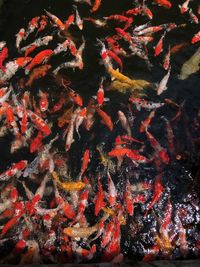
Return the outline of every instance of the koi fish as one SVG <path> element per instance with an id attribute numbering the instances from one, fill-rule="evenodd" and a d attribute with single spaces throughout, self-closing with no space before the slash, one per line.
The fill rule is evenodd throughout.
<path id="1" fill-rule="evenodd" d="M 29 153 L 34 153 L 36 151 L 41 148 L 42 144 L 43 134 L 40 132 L 38 132 L 37 136 L 31 141 L 29 151 L 31 152 Z"/>
<path id="2" fill-rule="evenodd" d="M 166 34 L 166 32 L 164 32 L 164 33 L 161 37 L 155 48 L 154 56 L 156 57 L 156 56 L 160 55 L 161 51 L 162 53 L 163 47 L 163 40 Z"/>
<path id="3" fill-rule="evenodd" d="M 186 0 L 182 5 L 178 5 L 180 9 L 181 13 L 182 14 L 187 12 L 189 8 L 188 7 L 190 0 Z"/>
<path id="4" fill-rule="evenodd" d="M 35 41 L 27 46 L 21 48 L 20 50 L 21 52 L 25 52 L 25 56 L 27 56 L 37 48 L 42 46 L 46 46 L 50 43 L 49 42 L 53 40 L 53 37 L 51 36 L 44 36 L 44 37 L 36 39 Z"/>
<path id="5" fill-rule="evenodd" d="M 169 69 L 167 73 L 163 78 L 159 84 L 157 88 L 157 95 L 159 95 L 163 93 L 163 92 L 167 90 L 167 86 L 166 86 L 168 82 L 170 75 L 171 71 L 171 67 L 169 67 Z"/>
<path id="6" fill-rule="evenodd" d="M 57 17 L 46 10 L 45 11 L 47 15 L 54 23 L 61 31 L 65 30 L 65 26 L 63 22 Z"/>
<path id="7" fill-rule="evenodd" d="M 151 145 L 158 154 L 159 159 L 161 159 L 161 160 L 164 164 L 168 164 L 169 162 L 169 157 L 166 151 L 158 142 L 148 130 L 146 128 L 146 134 L 149 141 Z"/>
<path id="8" fill-rule="evenodd" d="M 20 57 L 13 61 L 9 61 L 5 66 L 5 72 L 0 73 L 1 76 L 0 83 L 3 83 L 11 79 L 16 73 L 20 68 L 22 68 L 28 64 L 32 59 L 31 57 Z"/>
<path id="9" fill-rule="evenodd" d="M 131 129 L 128 121 L 125 115 L 122 111 L 119 110 L 118 113 L 118 117 L 123 129 L 126 131 L 128 136 L 131 136 L 132 132 L 131 134 Z"/>
<path id="10" fill-rule="evenodd" d="M 168 51 L 166 54 L 164 58 L 163 64 L 163 68 L 166 70 L 168 70 L 170 66 L 170 60 L 171 52 L 170 45 Z"/>
<path id="11" fill-rule="evenodd" d="M 117 190 L 111 177 L 109 171 L 107 171 L 108 187 L 108 201 L 111 207 L 113 207 L 116 203 L 117 194 Z"/>
<path id="12" fill-rule="evenodd" d="M 44 50 L 40 52 L 32 59 L 31 63 L 28 64 L 30 65 L 27 65 L 25 69 L 25 73 L 28 74 L 35 66 L 40 64 L 42 63 L 46 63 L 49 59 L 53 53 L 54 52 L 50 49 L 45 49 L 47 50 Z"/>
<path id="13" fill-rule="evenodd" d="M 94 202 L 95 204 L 95 216 L 97 216 L 102 208 L 105 206 L 104 198 L 105 198 L 104 192 L 102 186 L 100 179 L 100 173 L 98 176 L 98 190 L 96 198 Z"/>
<path id="14" fill-rule="evenodd" d="M 101 0 L 95 0 L 95 1 L 91 10 L 90 10 L 92 13 L 97 11 L 100 7 L 101 3 Z"/>
<path id="15" fill-rule="evenodd" d="M 148 101 L 144 100 L 146 99 L 136 98 L 131 97 L 130 96 L 129 101 L 135 105 L 137 106 L 135 107 L 139 110 L 141 110 L 141 108 L 143 108 L 149 110 L 156 109 L 161 107 L 165 105 L 165 103 L 156 103 Z"/>
<path id="16" fill-rule="evenodd" d="M 124 194 L 124 200 L 126 208 L 127 211 L 130 216 L 133 216 L 134 210 L 133 197 L 132 199 L 131 186 L 129 180 L 127 180 L 126 184 L 126 188 Z"/>
<path id="17" fill-rule="evenodd" d="M 27 87 L 31 86 L 34 81 L 43 77 L 46 76 L 47 73 L 50 68 L 51 70 L 51 65 L 45 64 L 47 65 L 43 65 L 39 67 L 32 69 L 34 70 L 30 73 L 29 78 L 26 84 L 26 86 L 29 86 Z"/>
<path id="18" fill-rule="evenodd" d="M 158 4 L 160 6 L 164 7 L 168 9 L 170 9 L 172 6 L 171 2 L 167 0 L 154 0 L 154 2 Z"/>
<path id="19" fill-rule="evenodd" d="M 66 191 L 79 191 L 85 188 L 86 184 L 85 183 L 80 181 L 76 182 L 62 182 L 60 181 L 58 176 L 56 172 L 53 171 L 51 174 L 52 174 L 53 179 L 55 179 L 59 187 Z"/>
<path id="20" fill-rule="evenodd" d="M 83 28 L 83 21 L 80 17 L 77 7 L 78 6 L 73 6 L 73 7 L 75 11 L 75 15 L 76 13 L 75 18 L 75 23 L 82 32 Z"/>
<path id="21" fill-rule="evenodd" d="M 81 228 L 80 226 L 80 228 L 74 227 L 68 227 L 63 229 L 63 233 L 73 238 L 87 238 L 93 234 L 94 233 L 98 231 L 98 227 L 99 225 L 97 222 L 97 224 L 91 227 L 85 227 Z"/>
<path id="22" fill-rule="evenodd" d="M 87 170 L 88 164 L 90 160 L 90 153 L 89 149 L 86 149 L 83 155 L 82 163 L 80 175 L 79 177 L 81 178 L 85 171 Z"/>
<path id="23" fill-rule="evenodd" d="M 192 45 L 193 44 L 200 41 L 200 31 L 194 35 L 191 41 Z"/>
<path id="24" fill-rule="evenodd" d="M 25 29 L 23 28 L 21 29 L 20 29 L 18 33 L 16 35 L 16 47 L 19 51 L 20 49 L 20 45 L 24 37 L 25 31 Z"/>
<path id="25" fill-rule="evenodd" d="M 51 134 L 51 131 L 49 127 L 42 118 L 35 113 L 30 110 L 27 110 L 28 114 L 28 116 L 29 116 L 31 120 L 38 129 L 39 130 L 47 136 Z"/>
<path id="26" fill-rule="evenodd" d="M 4 47 L 0 53 L 0 68 L 4 73 L 6 69 L 5 65 L 4 67 L 3 64 L 8 55 L 8 48 L 6 47 Z"/>
<path id="27" fill-rule="evenodd" d="M 102 119 L 104 123 L 109 129 L 111 132 L 113 129 L 113 124 L 110 116 L 108 115 L 107 114 L 107 113 L 102 110 L 98 108 L 95 109 L 98 114 Z"/>
<path id="28" fill-rule="evenodd" d="M 28 161 L 26 160 L 22 160 L 17 163 L 14 163 L 11 168 L 1 174 L 0 175 L 0 181 L 5 181 L 9 180 L 9 179 L 17 174 L 19 175 L 21 172 L 22 171 L 26 168 Z"/>
<path id="29" fill-rule="evenodd" d="M 151 201 L 147 206 L 146 211 L 144 216 L 146 217 L 150 209 L 159 201 L 164 189 L 163 184 L 162 186 L 161 180 L 163 176 L 163 173 L 161 173 L 157 175 L 155 179 L 154 188 L 153 196 Z"/>
<path id="30" fill-rule="evenodd" d="M 145 129 L 149 129 L 148 128 L 151 122 L 155 115 L 156 110 L 152 110 L 147 118 L 142 122 L 141 121 L 141 125 L 139 131 L 141 133 L 145 132 Z"/>
<path id="31" fill-rule="evenodd" d="M 148 82 L 144 80 L 133 80 L 128 77 L 124 75 L 118 71 L 111 68 L 109 68 L 108 71 L 111 76 L 119 81 L 123 83 L 125 83 L 131 86 L 132 86 L 133 89 L 143 89 L 147 87 L 151 87 L 151 83 Z"/>
<path id="32" fill-rule="evenodd" d="M 197 49 L 197 50 L 182 66 L 179 77 L 178 78 L 182 80 L 184 80 L 188 78 L 191 74 L 195 73 L 200 69 L 199 65 L 200 61 L 200 48 Z"/>
<path id="33" fill-rule="evenodd" d="M 191 19 L 191 23 L 192 22 L 196 24 L 199 24 L 199 20 L 197 16 L 193 13 L 192 9 L 189 9 L 189 14 Z"/>
<path id="34" fill-rule="evenodd" d="M 97 100 L 98 105 L 101 106 L 103 105 L 104 101 L 109 101 L 109 99 L 104 97 L 104 93 L 103 82 L 103 78 L 102 80 L 99 87 L 98 92 L 97 90 L 97 95 L 92 97 Z"/>
<path id="35" fill-rule="evenodd" d="M 49 103 L 48 100 L 49 94 L 45 92 L 45 93 L 40 90 L 39 91 L 39 95 L 40 99 L 39 101 L 39 105 L 41 112 L 44 112 L 48 110 Z"/>
<path id="36" fill-rule="evenodd" d="M 33 33 L 36 28 L 38 28 L 38 22 L 40 18 L 39 16 L 32 18 L 30 22 L 28 23 L 28 27 L 24 34 L 23 39 L 26 40 L 31 33 Z"/>
<path id="37" fill-rule="evenodd" d="M 47 16 L 43 15 L 42 14 L 41 19 L 39 23 L 40 24 L 37 31 L 37 34 L 45 29 L 47 25 Z"/>

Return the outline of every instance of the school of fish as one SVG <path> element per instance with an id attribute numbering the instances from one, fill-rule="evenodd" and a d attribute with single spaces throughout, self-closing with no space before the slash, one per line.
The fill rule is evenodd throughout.
<path id="1" fill-rule="evenodd" d="M 7 44 L 6 40 L 0 40 L 0 142 L 4 143 L 10 140 L 9 157 L 1 151 L 0 188 L 0 263 L 17 263 L 22 264 L 41 263 L 122 262 L 136 251 L 144 262 L 159 259 L 187 258 L 189 254 L 198 257 L 200 253 L 200 234 L 197 229 L 200 217 L 198 196 L 194 189 L 177 202 L 174 195 L 182 189 L 177 187 L 179 179 L 183 178 L 188 187 L 193 183 L 193 176 L 186 169 L 187 179 L 180 169 L 179 177 L 173 173 L 173 168 L 180 167 L 185 158 L 178 144 L 177 128 L 187 119 L 184 102 L 177 102 L 166 96 L 173 70 L 173 58 L 187 47 L 194 45 L 196 52 L 179 70 L 180 75 L 175 79 L 184 80 L 199 71 L 200 55 L 200 5 L 193 3 L 199 1 L 142 0 L 132 1 L 132 9 L 124 8 L 123 13 L 102 16 L 101 10 L 105 0 L 73 0 L 70 14 L 64 18 L 46 8 L 42 15 L 32 18 L 26 27 L 19 29 L 15 36 L 16 44 Z M 104 75 L 100 74 L 88 99 L 80 88 L 75 88 L 70 78 L 70 73 L 83 73 L 87 67 L 85 54 L 88 44 L 87 36 L 84 30 L 91 24 L 98 29 L 112 28 L 111 34 L 104 38 L 98 37 L 92 45 L 96 47 L 98 64 L 104 71 Z M 163 77 L 159 80 L 148 80 L 141 76 L 131 77 L 126 71 L 125 62 L 136 59 L 142 61 L 150 72 L 157 65 L 163 70 Z M 186 23 L 177 25 L 174 21 L 157 25 L 152 23 L 154 16 L 173 8 L 177 8 L 177 16 L 185 16 Z M 184 30 L 187 24 L 194 24 L 197 30 L 187 43 L 170 44 L 170 35 L 180 29 Z M 192 133 L 185 132 L 192 145 L 200 140 L 200 109 L 192 124 Z M 82 5 L 88 8 L 88 17 L 82 17 L 81 12 Z M 130 246 L 129 242 L 133 242 L 133 252 L 125 249 Z M 73 37 L 73 31 L 78 32 L 81 38 Z M 126 99 L 123 103 L 117 99 L 119 95 Z M 129 239 L 123 236 L 127 228 Z M 18 154 L 19 161 L 11 161 Z M 18 56 L 12 58 L 13 49 Z M 55 93 L 51 87 L 52 84 L 57 88 Z M 112 107 L 112 103 L 117 103 L 117 109 Z"/>

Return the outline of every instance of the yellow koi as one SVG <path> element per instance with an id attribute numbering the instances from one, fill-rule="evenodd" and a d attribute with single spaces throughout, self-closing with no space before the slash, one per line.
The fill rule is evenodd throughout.
<path id="1" fill-rule="evenodd" d="M 52 172 L 52 176 L 54 180 L 55 179 L 59 187 L 64 190 L 69 191 L 79 191 L 83 189 L 83 187 L 84 189 L 86 185 L 85 183 L 80 181 L 74 182 L 61 182 L 56 172 Z"/>
<path id="2" fill-rule="evenodd" d="M 145 80 L 135 80 L 131 79 L 118 71 L 119 70 L 114 70 L 113 68 L 109 68 L 108 71 L 111 76 L 117 80 L 122 83 L 128 84 L 133 89 L 143 89 L 147 87 L 152 87 L 152 84 L 149 82 Z"/>

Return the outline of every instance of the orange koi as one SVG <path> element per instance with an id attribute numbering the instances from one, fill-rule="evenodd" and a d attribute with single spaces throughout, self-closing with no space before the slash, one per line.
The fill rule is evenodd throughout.
<path id="1" fill-rule="evenodd" d="M 98 108 L 95 109 L 98 114 L 102 119 L 105 124 L 109 129 L 111 132 L 113 129 L 113 124 L 110 116 L 102 110 Z"/>
<path id="2" fill-rule="evenodd" d="M 81 172 L 79 177 L 81 178 L 85 171 L 87 170 L 88 164 L 90 160 L 90 153 L 89 149 L 86 149 L 83 156 L 82 163 Z"/>
<path id="3" fill-rule="evenodd" d="M 124 194 L 124 198 L 125 206 L 127 211 L 130 216 L 133 216 L 134 210 L 133 197 L 132 199 L 131 186 L 129 180 L 127 180 L 126 184 L 126 188 Z"/>
<path id="4" fill-rule="evenodd" d="M 153 110 L 152 110 L 147 118 L 142 122 L 139 130 L 141 134 L 142 133 L 146 131 L 144 130 L 147 129 L 155 115 L 155 112 L 157 111 Z"/>
<path id="5" fill-rule="evenodd" d="M 70 90 L 69 95 L 69 96 L 72 100 L 73 102 L 77 104 L 77 105 L 82 107 L 83 105 L 83 101 L 80 95 L 75 92 L 74 90 Z"/>
<path id="6" fill-rule="evenodd" d="M 104 199 L 105 197 L 101 182 L 100 181 L 100 173 L 98 176 L 98 190 L 96 198 L 94 204 L 95 202 L 95 216 L 97 216 L 98 215 L 100 211 L 105 205 Z"/>
<path id="7" fill-rule="evenodd" d="M 50 16 L 50 18 L 61 31 L 65 30 L 65 24 L 57 17 L 46 10 L 45 11 L 48 16 L 49 18 Z"/>
<path id="8" fill-rule="evenodd" d="M 40 52 L 32 59 L 31 63 L 28 64 L 25 69 L 25 73 L 28 74 L 35 66 L 40 64 L 44 62 L 47 62 L 50 57 L 53 53 L 54 52 L 50 49 L 45 49 L 47 50 L 44 50 Z"/>
<path id="9" fill-rule="evenodd" d="M 164 188 L 161 182 L 161 178 L 163 177 L 163 173 L 159 173 L 155 179 L 154 187 L 154 191 L 153 196 L 151 201 L 147 206 L 146 211 L 144 216 L 146 217 L 150 209 L 153 208 L 154 205 L 159 201 L 164 189 Z"/>
<path id="10" fill-rule="evenodd" d="M 172 6 L 171 2 L 167 0 L 154 0 L 154 2 L 155 2 L 160 6 L 164 7 L 168 9 L 170 9 Z"/>
<path id="11" fill-rule="evenodd" d="M 34 153 L 36 151 L 41 148 L 42 144 L 43 134 L 40 132 L 39 131 L 37 135 L 31 142 L 30 147 L 29 149 L 30 153 Z"/>
<path id="12" fill-rule="evenodd" d="M 192 45 L 193 44 L 200 41 L 200 31 L 194 35 L 191 41 Z"/>
<path id="13" fill-rule="evenodd" d="M 92 13 L 97 11 L 100 7 L 101 3 L 101 0 L 95 0 L 94 4 L 91 10 L 90 10 Z"/>

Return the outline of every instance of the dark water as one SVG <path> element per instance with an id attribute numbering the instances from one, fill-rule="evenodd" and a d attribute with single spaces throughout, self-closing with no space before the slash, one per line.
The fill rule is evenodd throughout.
<path id="1" fill-rule="evenodd" d="M 163 102 L 165 98 L 171 99 L 178 104 L 184 103 L 180 119 L 173 126 L 175 138 L 175 146 L 176 154 L 181 156 L 181 161 L 172 157 L 169 164 L 163 168 L 164 173 L 163 182 L 165 189 L 161 200 L 147 218 L 143 218 L 147 202 L 151 200 L 152 192 L 148 193 L 148 200 L 145 205 L 135 204 L 134 216 L 127 216 L 126 225 L 121 225 L 121 250 L 127 260 L 140 259 L 146 254 L 147 249 L 155 245 L 155 231 L 158 231 L 159 225 L 156 219 L 165 217 L 165 208 L 170 193 L 170 199 L 173 207 L 172 218 L 172 224 L 176 222 L 176 210 L 184 210 L 186 215 L 181 218 L 185 229 L 189 248 L 186 258 L 194 258 L 199 256 L 199 249 L 197 245 L 199 238 L 199 223 L 200 217 L 198 208 L 200 191 L 200 138 L 200 119 L 200 72 L 191 75 L 187 80 L 182 81 L 177 79 L 182 65 L 199 47 L 198 43 L 194 45 L 189 45 L 171 58 L 172 69 L 167 91 L 158 97 L 152 89 L 147 91 L 147 99 L 156 102 Z M 73 25 L 70 30 L 77 43 L 81 43 L 82 34 L 86 41 L 86 47 L 83 56 L 85 66 L 82 71 L 64 70 L 60 72 L 70 79 L 72 88 L 82 96 L 85 106 L 91 97 L 96 93 L 101 77 L 106 76 L 106 84 L 110 82 L 109 78 L 100 62 L 99 48 L 95 44 L 97 38 L 103 38 L 114 33 L 115 24 L 110 23 L 106 28 L 97 28 L 87 21 L 82 32 L 78 31 Z M 14 58 L 18 56 L 15 46 L 15 35 L 21 27 L 26 27 L 31 18 L 42 15 L 46 9 L 64 20 L 73 12 L 72 1 L 16 1 L 6 1 L 1 10 L 0 25 L 0 32 L 1 40 L 6 40 L 9 51 L 9 58 Z M 106 152 L 111 151 L 116 136 L 124 133 L 119 123 L 115 123 L 115 130 L 111 133 L 100 122 L 96 116 L 97 121 L 91 131 L 87 132 L 83 129 L 80 130 L 81 139 L 74 142 L 70 151 L 66 156 L 69 171 L 72 177 L 77 177 L 80 171 L 82 155 L 86 148 L 91 149 L 93 161 L 87 173 L 91 181 L 94 192 L 98 192 L 97 181 L 97 172 L 102 171 L 103 190 L 107 191 L 106 172 L 100 163 L 95 147 L 103 145 Z M 168 50 L 168 45 L 173 45 L 190 40 L 199 29 L 199 25 L 188 23 L 189 16 L 181 16 L 175 1 L 171 1 L 175 7 L 169 10 L 149 4 L 154 14 L 152 25 L 173 22 L 178 24 L 187 23 L 186 27 L 170 32 L 164 42 L 164 51 Z M 152 49 L 162 34 L 156 33 L 154 42 L 148 46 L 150 52 L 149 57 L 153 67 L 149 70 L 143 60 L 135 56 L 123 59 L 124 68 L 123 73 L 136 79 L 143 79 L 153 82 L 159 82 L 165 74 L 161 65 L 162 61 L 153 57 Z M 129 160 L 125 160 L 121 168 L 111 175 L 119 194 L 119 202 L 123 203 L 123 193 L 125 189 L 125 182 L 128 178 L 131 184 L 147 181 L 154 182 L 157 172 L 153 164 L 136 167 L 131 165 Z M 30 163 L 37 155 L 30 155 L 26 147 L 11 155 L 10 150 L 10 144 L 13 139 L 13 135 L 6 135 L 0 142 L 1 159 L 0 168 L 2 172 L 13 163 L 23 159 L 28 159 Z M 166 147 L 167 141 L 165 124 L 162 118 L 164 115 L 169 121 L 175 114 L 175 109 L 169 106 L 165 106 L 157 111 L 150 130 L 162 146 Z M 128 103 L 129 94 L 124 94 L 106 91 L 106 97 L 110 98 L 110 103 L 105 105 L 105 111 L 112 117 L 113 121 L 117 122 L 117 110 L 121 110 L 131 119 Z M 98 19 L 113 14 L 120 14 L 125 10 L 132 8 L 132 1 L 124 0 L 118 1 L 110 0 L 104 1 L 98 12 L 93 16 Z M 53 105 L 62 91 L 49 76 L 35 83 L 30 89 L 32 94 L 37 97 L 40 88 L 51 95 L 50 109 Z M 134 137 L 144 141 L 146 146 L 145 155 L 151 155 L 152 150 L 144 135 L 138 133 L 139 124 L 150 113 L 143 110 L 139 113 L 132 107 L 132 116 L 136 118 L 132 126 L 132 133 Z M 48 255 L 44 261 L 45 254 L 41 248 L 42 261 L 47 262 L 59 262 L 60 244 L 58 239 L 55 244 L 58 248 L 53 251 L 51 257 Z M 166 258 L 175 259 L 183 257 L 178 245 L 173 247 L 173 251 L 166 255 L 163 251 L 157 255 L 157 259 Z M 94 218 L 94 207 L 92 197 L 86 210 L 86 215 L 89 225 L 94 225 L 100 218 Z M 97 244 L 97 252 L 92 261 L 100 261 L 104 252 L 101 248 L 99 239 L 91 244 Z M 2 249 L 2 262 L 4 257 L 14 246 L 15 242 L 9 241 Z M 78 9 L 82 17 L 89 17 L 88 5 L 80 4 Z M 38 224 L 38 232 L 30 236 L 37 241 L 45 237 L 40 233 L 46 229 Z M 55 148 L 59 149 L 61 154 L 64 153 L 63 142 L 61 137 L 55 144 Z M 63 130 L 57 128 L 55 123 L 52 136 L 44 140 L 46 144 L 58 132 L 62 134 Z M 135 19 L 134 24 L 139 25 L 147 22 L 147 18 L 139 16 Z M 34 193 L 38 185 L 38 182 L 27 182 Z M 60 57 L 52 60 L 49 64 L 56 65 L 64 58 Z M 57 117 L 63 113 L 54 116 L 48 115 L 48 120 L 56 123 Z M 13 83 L 17 82 L 23 75 L 20 71 L 13 79 Z M 87 241 L 82 240 L 77 243 L 88 250 Z M 23 197 L 24 192 L 19 181 L 16 185 Z M 190 6 L 195 10 L 197 1 L 193 1 Z M 54 49 L 56 41 L 47 46 Z M 47 29 L 45 34 L 52 34 L 52 29 Z M 35 39 L 34 34 L 29 39 L 30 43 Z M 59 235 L 59 227 L 54 231 Z M 138 149 L 137 144 L 132 149 Z M 19 231 L 12 230 L 15 234 Z"/>

